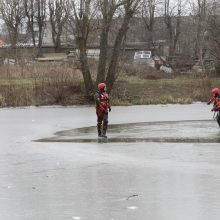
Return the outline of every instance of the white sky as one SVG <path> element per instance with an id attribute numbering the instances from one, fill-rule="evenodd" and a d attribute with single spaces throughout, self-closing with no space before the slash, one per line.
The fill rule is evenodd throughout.
<path id="1" fill-rule="evenodd" d="M 189 15 L 192 11 L 191 3 L 194 2 L 198 1 L 196 0 L 181 0 L 182 2 L 181 1 L 182 7 L 182 13 L 185 15 Z M 164 0 L 158 0 L 159 3 L 158 8 L 157 16 L 161 16 L 161 12 L 163 15 L 164 11 Z M 178 0 L 170 0 L 170 8 L 177 12 L 177 10 Z"/>

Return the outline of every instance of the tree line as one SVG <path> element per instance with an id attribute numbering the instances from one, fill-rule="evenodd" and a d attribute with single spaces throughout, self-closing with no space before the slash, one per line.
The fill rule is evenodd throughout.
<path id="1" fill-rule="evenodd" d="M 166 39 L 169 45 L 169 56 L 175 56 L 181 36 L 185 35 L 183 28 L 184 17 L 190 17 L 193 24 L 193 29 L 188 31 L 190 36 L 193 40 L 193 44 L 188 47 L 193 47 L 194 56 L 198 58 L 202 66 L 203 62 L 204 51 L 208 50 L 218 64 L 220 59 L 220 3 L 216 0 L 179 0 L 175 1 L 167 0 L 1 0 L 0 5 L 0 16 L 7 28 L 10 43 L 12 47 L 16 47 L 22 27 L 26 29 L 24 31 L 31 40 L 33 44 L 38 50 L 40 55 L 42 46 L 46 24 L 49 20 L 52 31 L 52 38 L 55 49 L 59 51 L 61 44 L 61 37 L 64 29 L 74 36 L 76 46 L 79 50 L 80 67 L 84 80 L 87 97 L 91 97 L 94 91 L 94 87 L 97 83 L 105 81 L 110 92 L 118 75 L 118 71 L 122 46 L 126 41 L 130 23 L 134 17 L 141 20 L 146 42 L 149 48 L 153 46 L 156 39 L 155 21 L 157 17 L 161 17 L 166 31 Z M 97 72 L 95 80 L 92 76 L 87 54 L 88 42 L 89 37 L 95 33 L 99 37 L 98 41 L 100 50 Z M 112 52 L 110 58 L 107 49 L 110 43 L 112 46 Z M 120 22 L 115 26 L 116 20 Z M 113 33 L 114 38 L 109 37 Z M 36 37 L 36 29 L 38 30 Z"/>

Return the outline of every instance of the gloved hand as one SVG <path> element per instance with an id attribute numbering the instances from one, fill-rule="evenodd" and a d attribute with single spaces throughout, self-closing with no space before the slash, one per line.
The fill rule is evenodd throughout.
<path id="1" fill-rule="evenodd" d="M 209 105 L 211 104 L 211 101 L 210 101 L 206 104 Z"/>
<path id="2" fill-rule="evenodd" d="M 215 108 L 212 108 L 211 111 L 215 111 Z"/>
<path id="3" fill-rule="evenodd" d="M 111 107 L 109 107 L 109 112 L 111 112 Z"/>

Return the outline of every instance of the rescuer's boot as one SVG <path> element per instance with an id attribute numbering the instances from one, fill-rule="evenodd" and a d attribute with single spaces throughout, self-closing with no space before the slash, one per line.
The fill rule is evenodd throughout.
<path id="1" fill-rule="evenodd" d="M 102 137 L 101 126 L 102 125 L 98 123 L 97 125 L 98 137 Z"/>
<path id="2" fill-rule="evenodd" d="M 107 138 L 106 134 L 106 130 L 104 128 L 102 132 L 102 137 Z"/>

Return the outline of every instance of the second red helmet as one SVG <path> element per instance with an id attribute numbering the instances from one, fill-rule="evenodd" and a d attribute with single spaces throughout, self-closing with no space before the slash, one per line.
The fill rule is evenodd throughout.
<path id="1" fill-rule="evenodd" d="M 99 83 L 98 85 L 98 89 L 100 89 L 100 90 L 105 88 L 106 86 L 106 84 L 104 83 Z"/>
<path id="2" fill-rule="evenodd" d="M 211 91 L 212 94 L 214 95 L 219 94 L 219 89 L 217 88 L 213 88 Z"/>

